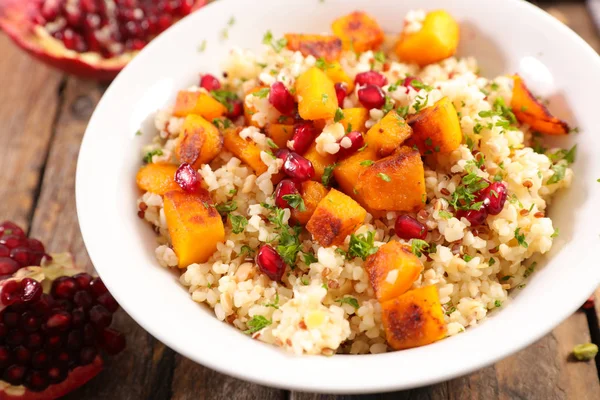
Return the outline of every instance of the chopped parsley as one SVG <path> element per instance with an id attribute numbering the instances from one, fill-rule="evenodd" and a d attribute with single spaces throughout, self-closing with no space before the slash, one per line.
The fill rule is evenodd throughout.
<path id="1" fill-rule="evenodd" d="M 429 94 L 424 98 L 420 97 L 422 96 L 417 96 L 413 105 L 413 108 L 415 109 L 415 113 L 419 111 L 427 105 L 428 99 Z"/>
<path id="2" fill-rule="evenodd" d="M 441 210 L 438 212 L 438 216 L 441 218 L 446 220 L 452 218 L 453 216 L 453 214 L 445 210 Z"/>
<path id="3" fill-rule="evenodd" d="M 336 113 L 335 111 L 334 122 L 336 123 L 340 121 L 345 118 L 345 116 L 341 108 L 337 108 Z"/>
<path id="4" fill-rule="evenodd" d="M 552 235 L 551 234 L 551 238 L 555 238 L 559 236 L 559 228 L 555 228 L 555 229 Z"/>
<path id="5" fill-rule="evenodd" d="M 267 138 L 266 141 L 267 145 L 271 148 L 273 148 L 277 149 L 278 147 L 276 143 L 270 138 Z"/>
<path id="6" fill-rule="evenodd" d="M 525 248 L 528 248 L 528 244 L 525 239 L 525 234 L 520 233 L 520 228 L 521 230 L 520 226 L 518 229 L 517 227 L 514 233 L 514 236 L 517 241 L 519 245 Z"/>
<path id="7" fill-rule="evenodd" d="M 473 258 L 473 257 L 467 254 L 466 254 L 463 256 L 463 260 L 466 262 L 468 262 L 472 260 Z"/>
<path id="8" fill-rule="evenodd" d="M 202 41 L 198 48 L 198 52 L 202 53 L 203 52 L 205 51 L 207 46 L 207 42 L 206 39 Z"/>
<path id="9" fill-rule="evenodd" d="M 551 169 L 555 173 L 548 179 L 547 184 L 553 184 L 557 183 L 563 179 L 564 179 L 565 174 L 566 172 L 567 164 L 562 162 L 560 162 L 557 164 L 552 165 Z"/>
<path id="10" fill-rule="evenodd" d="M 361 152 L 365 150 L 368 146 L 368 144 L 366 144 L 364 145 L 356 151 Z"/>
<path id="11" fill-rule="evenodd" d="M 226 202 L 217 204 L 215 208 L 216 208 L 220 215 L 226 215 L 233 211 L 237 210 L 237 202 L 234 200 L 233 200 Z"/>
<path id="12" fill-rule="evenodd" d="M 498 300 L 497 299 L 494 303 L 494 305 L 497 309 L 498 308 L 502 306 L 502 302 Z"/>
<path id="13" fill-rule="evenodd" d="M 161 149 L 157 149 L 146 153 L 147 154 L 143 157 L 143 161 L 146 163 L 152 163 L 153 156 L 159 156 L 163 155 L 163 151 Z"/>
<path id="14" fill-rule="evenodd" d="M 408 106 L 401 106 L 396 109 L 396 113 L 401 117 L 405 119 L 408 114 L 409 108 Z"/>
<path id="15" fill-rule="evenodd" d="M 445 315 L 449 316 L 457 310 L 455 306 L 451 305 L 451 302 L 447 302 L 449 303 L 444 304 L 449 307 L 448 308 L 445 313 Z"/>
<path id="16" fill-rule="evenodd" d="M 265 304 L 265 307 L 271 307 L 277 309 L 279 309 L 279 295 L 280 294 L 276 293 L 275 299 L 273 302 Z"/>
<path id="17" fill-rule="evenodd" d="M 429 92 L 429 91 L 433 90 L 433 87 L 425 84 L 417 79 L 413 79 L 411 83 L 410 84 L 412 87 L 418 90 L 422 90 L 421 89 L 425 90 Z"/>
<path id="18" fill-rule="evenodd" d="M 370 231 L 365 234 L 356 235 L 352 233 L 349 244 L 347 257 L 352 258 L 359 257 L 364 260 L 370 255 L 374 254 L 379 249 L 374 244 L 374 232 Z"/>
<path id="19" fill-rule="evenodd" d="M 244 333 L 248 334 L 252 334 L 259 331 L 272 324 L 272 321 L 263 316 L 259 315 L 258 315 L 256 316 L 255 316 L 247 322 L 247 326 L 248 328 Z"/>
<path id="20" fill-rule="evenodd" d="M 270 92 L 270 88 L 263 88 L 253 92 L 253 96 L 263 99 L 267 97 L 268 96 Z"/>
<path id="21" fill-rule="evenodd" d="M 389 175 L 382 173 L 378 173 L 378 175 L 382 180 L 386 182 L 390 182 L 391 181 L 391 177 L 390 179 Z"/>
<path id="22" fill-rule="evenodd" d="M 490 266 L 493 266 L 496 262 L 497 261 L 493 258 L 490 258 L 488 262 L 489 267 Z"/>
<path id="23" fill-rule="evenodd" d="M 382 51 L 378 51 L 373 54 L 374 59 L 380 63 L 385 63 L 386 59 L 385 53 Z"/>
<path id="24" fill-rule="evenodd" d="M 234 234 L 238 234 L 244 231 L 244 230 L 248 224 L 248 220 L 243 216 L 241 215 L 237 215 L 229 214 L 228 217 L 231 223 L 232 227 L 232 231 Z"/>
<path id="25" fill-rule="evenodd" d="M 297 254 L 300 252 L 301 246 L 299 235 L 301 228 L 300 226 L 295 226 L 290 229 L 289 225 L 283 222 L 284 210 L 276 207 L 274 207 L 274 214 L 268 217 L 269 221 L 275 225 L 275 229 L 278 234 L 278 242 L 276 249 L 279 254 L 285 263 L 292 267 L 295 265 Z"/>
<path id="26" fill-rule="evenodd" d="M 231 103 L 232 100 L 237 100 L 238 98 L 237 94 L 233 92 L 221 89 L 217 89 L 219 90 L 214 90 L 210 91 L 211 96 L 227 108 L 229 112 L 233 111 L 233 107 Z"/>
<path id="27" fill-rule="evenodd" d="M 500 280 L 500 281 L 505 282 L 511 279 L 512 278 L 514 277 L 511 275 L 505 275 L 507 276 L 503 276 Z"/>
<path id="28" fill-rule="evenodd" d="M 311 253 L 303 253 L 303 260 L 306 265 L 309 266 L 310 264 L 318 262 L 318 259 Z"/>
<path id="29" fill-rule="evenodd" d="M 232 123 L 229 119 L 225 118 L 221 119 L 222 118 L 216 118 L 212 120 L 213 125 L 214 125 L 218 128 L 222 129 L 226 129 L 230 127 L 231 127 Z"/>
<path id="30" fill-rule="evenodd" d="M 565 160 L 568 164 L 572 164 L 575 160 L 576 152 L 577 145 L 575 145 L 570 149 L 569 150 L 563 149 L 559 150 L 554 153 L 551 153 L 547 154 L 548 158 L 553 162 L 556 162 L 561 160 Z"/>
<path id="31" fill-rule="evenodd" d="M 230 195 L 234 195 L 237 194 L 237 189 L 231 189 L 229 192 Z"/>
<path id="32" fill-rule="evenodd" d="M 328 99 L 328 95 L 324 93 L 323 93 L 321 97 L 321 100 L 322 104 L 326 104 Z"/>
<path id="33" fill-rule="evenodd" d="M 332 64 L 327 62 L 323 57 L 320 57 L 316 60 L 315 65 L 316 67 L 324 71 L 328 69 L 332 68 L 335 66 Z"/>
<path id="34" fill-rule="evenodd" d="M 411 249 L 412 253 L 416 255 L 417 257 L 421 257 L 422 256 L 422 252 L 429 248 L 429 244 L 425 241 L 420 239 L 412 239 L 411 244 Z"/>
<path id="35" fill-rule="evenodd" d="M 530 276 L 534 271 L 537 265 L 537 262 L 533 262 L 524 272 L 523 274 L 523 278 L 526 278 Z"/>
<path id="36" fill-rule="evenodd" d="M 456 210 L 479 210 L 483 202 L 474 202 L 477 192 L 488 187 L 489 183 L 480 177 L 467 166 L 467 175 L 463 176 L 460 184 L 452 194 L 449 202 Z"/>
<path id="37" fill-rule="evenodd" d="M 235 17 L 233 16 L 231 16 L 228 22 L 228 26 L 232 26 L 234 25 L 236 21 L 235 22 Z"/>
<path id="38" fill-rule="evenodd" d="M 334 163 L 325 167 L 324 172 L 321 179 L 323 185 L 325 186 L 329 186 L 333 173 L 334 169 L 338 166 Z"/>
<path id="39" fill-rule="evenodd" d="M 374 164 L 374 161 L 370 160 L 363 160 L 365 161 L 361 161 L 360 164 L 362 166 L 370 166 Z"/>
<path id="40" fill-rule="evenodd" d="M 292 208 L 296 209 L 301 212 L 307 211 L 306 210 L 305 204 L 300 194 L 288 194 L 283 196 L 282 195 L 282 199 L 288 203 Z"/>
<path id="41" fill-rule="evenodd" d="M 262 43 L 271 46 L 275 52 L 279 53 L 286 45 L 287 47 L 287 39 L 283 38 L 276 40 L 273 39 L 273 35 L 271 31 L 269 30 L 268 30 L 263 37 L 263 39 Z"/>
<path id="42" fill-rule="evenodd" d="M 303 277 L 301 278 L 301 282 L 304 286 L 308 286 L 310 284 L 310 280 L 309 282 L 308 278 Z"/>
<path id="43" fill-rule="evenodd" d="M 135 135 L 137 136 L 141 136 L 142 134 L 141 130 L 138 130 Z"/>
<path id="44" fill-rule="evenodd" d="M 479 134 L 482 130 L 485 127 L 479 123 L 478 123 L 473 127 L 473 131 L 475 134 Z"/>
<path id="45" fill-rule="evenodd" d="M 394 107 L 394 102 L 389 96 L 385 96 L 385 101 L 384 105 L 381 110 L 385 114 L 389 113 Z"/>
<path id="46" fill-rule="evenodd" d="M 356 298 L 349 296 L 347 296 L 340 299 L 337 299 L 336 302 L 340 303 L 340 305 L 344 304 L 348 304 L 357 309 L 359 308 L 358 300 Z"/>
<path id="47" fill-rule="evenodd" d="M 242 256 L 246 255 L 249 257 L 253 257 L 255 253 L 255 250 L 251 248 L 251 247 L 247 245 L 243 245 L 238 256 Z"/>

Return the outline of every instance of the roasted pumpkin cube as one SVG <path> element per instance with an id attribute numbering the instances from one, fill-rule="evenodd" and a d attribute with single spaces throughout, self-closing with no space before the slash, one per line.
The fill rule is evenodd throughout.
<path id="1" fill-rule="evenodd" d="M 417 211 L 423 207 L 426 200 L 424 168 L 419 152 L 411 147 L 403 146 L 392 155 L 375 162 L 358 176 L 355 189 L 358 194 L 368 208 L 375 210 L 398 211 Z"/>
<path id="2" fill-rule="evenodd" d="M 211 121 L 215 118 L 223 116 L 227 111 L 226 107 L 207 93 L 200 92 L 179 91 L 173 113 L 176 117 L 185 117 L 191 114 L 199 115 Z"/>
<path id="3" fill-rule="evenodd" d="M 302 225 L 306 225 L 315 211 L 319 202 L 326 196 L 328 189 L 320 183 L 313 181 L 306 181 L 301 184 L 300 192 L 305 206 L 305 211 L 300 211 L 296 208 L 292 208 L 291 213 L 294 220 Z"/>
<path id="4" fill-rule="evenodd" d="M 445 154 L 449 153 L 458 148 L 462 141 L 462 131 L 455 107 L 446 96 L 438 101 L 431 107 L 424 108 L 415 114 L 409 116 L 407 121 L 412 129 L 412 136 L 404 143 L 409 146 L 417 146 L 422 155 L 426 155 L 438 153 Z"/>
<path id="5" fill-rule="evenodd" d="M 311 67 L 299 76 L 295 85 L 298 101 L 298 110 L 301 117 L 306 120 L 331 119 L 333 118 L 338 107 L 338 103 L 333 81 L 320 69 L 316 67 Z"/>
<path id="6" fill-rule="evenodd" d="M 447 327 L 444 317 L 444 313 L 436 286 L 432 285 L 411 290 L 396 298 L 381 303 L 382 311 L 382 320 L 388 345 L 395 350 L 399 350 L 427 345 L 444 338 L 447 332 Z"/>
<path id="7" fill-rule="evenodd" d="M 366 215 L 366 210 L 350 197 L 332 188 L 327 195 L 319 202 L 316 209 L 307 224 L 306 228 L 320 245 L 327 247 L 334 245 L 341 245 L 347 236 L 354 232 L 363 222 Z"/>
<path id="8" fill-rule="evenodd" d="M 365 143 L 370 147 L 376 150 L 381 158 L 391 154 L 400 147 L 405 140 L 411 136 L 412 130 L 405 120 L 394 110 L 386 114 L 383 118 L 370 128 L 365 136 Z"/>
<path id="9" fill-rule="evenodd" d="M 339 62 L 334 62 L 326 65 L 325 70 L 326 75 L 335 83 L 345 83 L 347 86 L 348 93 L 352 92 L 354 88 L 354 80 L 350 78 L 344 70 Z"/>
<path id="10" fill-rule="evenodd" d="M 529 125 L 532 130 L 549 135 L 564 135 L 568 134 L 570 130 L 569 126 L 566 122 L 555 117 L 550 113 L 546 106 L 539 101 L 528 89 L 520 76 L 514 74 L 513 79 L 514 83 L 511 104 L 512 111 L 519 122 Z"/>
<path id="11" fill-rule="evenodd" d="M 397 241 L 391 241 L 378 248 L 376 253 L 368 257 L 365 264 L 365 268 L 369 276 L 369 279 L 379 303 L 398 297 L 408 291 L 419 276 L 423 267 L 418 257 L 413 254 L 409 246 L 404 245 Z"/>
<path id="12" fill-rule="evenodd" d="M 142 190 L 157 194 L 162 195 L 170 191 L 179 190 L 179 185 L 175 182 L 174 177 L 178 168 L 175 164 L 161 163 L 151 163 L 141 167 L 136 176 L 136 182 L 138 187 Z"/>
<path id="13" fill-rule="evenodd" d="M 403 61 L 417 64 L 423 66 L 441 61 L 455 54 L 459 41 L 459 25 L 449 13 L 443 10 L 432 11 L 427 14 L 420 30 L 415 32 L 402 32 L 398 41 L 395 47 L 395 51 L 398 57 Z"/>
<path id="14" fill-rule="evenodd" d="M 337 156 L 332 154 L 322 155 L 317 152 L 315 142 L 311 146 L 303 156 L 312 163 L 315 173 L 313 179 L 320 182 L 325 171 L 328 166 L 332 166 L 337 161 Z"/>
<path id="15" fill-rule="evenodd" d="M 268 123 L 265 128 L 266 133 L 273 141 L 279 148 L 287 148 L 287 142 L 292 139 L 294 132 L 294 125 L 276 124 Z"/>
<path id="16" fill-rule="evenodd" d="M 179 260 L 179 267 L 184 268 L 194 263 L 202 263 L 207 261 L 217 248 L 217 244 L 224 241 L 225 234 L 223 222 L 213 203 L 208 191 L 202 189 L 196 193 L 191 194 L 181 191 L 172 191 L 165 194 L 164 199 L 164 210 L 168 229 L 175 252 Z"/>
<path id="17" fill-rule="evenodd" d="M 378 158 L 376 152 L 368 146 L 363 151 L 359 151 L 343 160 L 339 161 L 333 172 L 336 181 L 340 189 L 345 193 L 359 202 L 364 205 L 364 203 L 355 190 L 355 186 L 361 173 L 367 170 Z"/>
<path id="18" fill-rule="evenodd" d="M 364 133 L 368 130 L 365 125 L 369 118 L 369 111 L 365 108 L 356 107 L 358 108 L 351 108 L 343 109 L 342 111 L 344 115 L 343 119 L 338 122 L 343 123 L 346 132 L 355 131 Z"/>
<path id="19" fill-rule="evenodd" d="M 260 128 L 259 123 L 255 121 L 251 118 L 257 111 L 254 107 L 247 105 L 245 100 L 243 101 L 244 115 L 246 125 L 254 126 Z M 259 86 L 250 90 L 247 94 L 251 94 L 263 89 L 267 89 L 269 87 L 265 86 Z"/>
<path id="20" fill-rule="evenodd" d="M 316 58 L 323 58 L 330 62 L 339 60 L 342 48 L 342 42 L 338 37 L 331 35 L 303 34 L 294 34 L 290 33 L 284 35 L 287 40 L 287 49 L 294 51 L 300 51 L 305 56 L 313 55 Z"/>
<path id="21" fill-rule="evenodd" d="M 223 147 L 223 137 L 220 132 L 214 125 L 198 115 L 188 115 L 185 120 L 182 128 L 183 132 L 177 144 L 175 153 L 180 162 L 192 165 L 195 169 L 199 169 L 202 165 L 210 162 L 219 154 Z"/>
<path id="22" fill-rule="evenodd" d="M 261 150 L 253 141 L 244 139 L 238 134 L 242 130 L 241 126 L 236 128 L 231 128 L 227 129 L 223 132 L 224 140 L 224 147 L 230 152 L 249 166 L 255 171 L 256 175 L 260 175 L 266 171 L 267 167 L 262 161 L 260 156 Z"/>
<path id="23" fill-rule="evenodd" d="M 332 24 L 332 32 L 342 40 L 344 50 L 353 50 L 357 52 L 362 52 L 376 49 L 384 42 L 384 32 L 375 19 L 361 11 L 356 11 L 337 19 Z"/>

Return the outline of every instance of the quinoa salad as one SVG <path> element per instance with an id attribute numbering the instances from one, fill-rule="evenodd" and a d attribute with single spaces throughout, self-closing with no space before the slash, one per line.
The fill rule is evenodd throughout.
<path id="1" fill-rule="evenodd" d="M 455 58 L 460 34 L 459 23 L 444 10 L 409 12 L 398 32 L 388 36 L 367 13 L 357 11 L 333 20 L 330 33 L 316 35 L 296 32 L 277 37 L 267 30 L 260 53 L 233 47 L 218 76 L 201 71 L 199 85 L 181 89 L 174 104 L 156 112 L 154 137 L 142 147 L 143 163 L 135 179 L 140 190 L 136 211 L 157 233 L 156 259 L 161 266 L 175 270 L 193 301 L 209 305 L 217 318 L 257 340 L 284 348 L 294 354 L 358 354 L 379 353 L 426 345 L 461 332 L 482 322 L 489 313 L 508 304 L 510 291 L 524 287 L 536 267 L 536 256 L 549 252 L 559 232 L 546 214 L 554 193 L 570 186 L 575 149 L 544 148 L 544 136 L 570 134 L 568 124 L 552 115 L 518 75 L 509 74 L 487 79 L 474 57 Z"/>

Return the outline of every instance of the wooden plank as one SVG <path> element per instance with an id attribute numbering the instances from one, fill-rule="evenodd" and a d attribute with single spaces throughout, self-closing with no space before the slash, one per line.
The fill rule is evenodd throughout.
<path id="1" fill-rule="evenodd" d="M 52 132 L 52 126 L 59 104 L 59 92 L 63 75 L 34 61 L 18 48 L 12 44 L 6 36 L 0 35 L 0 111 L 0 183 L 0 218 L 5 219 L 12 219 L 27 229 L 34 204 L 34 200 L 39 184 L 43 166 Z"/>

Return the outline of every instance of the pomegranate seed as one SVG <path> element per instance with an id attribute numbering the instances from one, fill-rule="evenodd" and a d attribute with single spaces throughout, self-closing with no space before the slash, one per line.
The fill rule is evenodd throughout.
<path id="1" fill-rule="evenodd" d="M 19 331 L 15 330 L 11 330 L 8 334 L 5 340 L 5 342 L 9 345 L 13 346 L 17 346 L 23 343 L 25 339 L 25 337 L 23 333 Z"/>
<path id="2" fill-rule="evenodd" d="M 309 148 L 314 141 L 316 136 L 316 132 L 314 127 L 312 123 L 308 122 L 303 122 L 295 125 L 292 139 L 293 141 L 293 149 L 296 153 L 300 154 L 304 154 Z"/>
<path id="3" fill-rule="evenodd" d="M 91 295 L 86 291 L 81 290 L 81 291 L 76 292 L 74 296 L 74 304 L 87 310 L 88 309 L 93 305 L 93 299 Z M 107 292 L 105 295 L 108 294 Z"/>
<path id="4" fill-rule="evenodd" d="M 290 153 L 291 153 L 291 151 L 285 148 L 280 148 L 282 149 L 278 149 L 275 154 L 277 158 L 278 158 L 285 162 L 285 161 Z"/>
<path id="5" fill-rule="evenodd" d="M 376 108 L 381 108 L 385 103 L 385 96 L 381 88 L 377 86 L 373 85 L 368 85 L 358 90 L 358 98 L 360 103 L 366 108 L 370 110 Z"/>
<path id="6" fill-rule="evenodd" d="M 505 184 L 501 182 L 492 182 L 489 186 L 482 190 L 478 196 L 477 201 L 484 201 L 485 206 L 489 215 L 497 215 L 502 211 L 507 198 L 507 189 Z"/>
<path id="7" fill-rule="evenodd" d="M 40 371 L 29 371 L 25 379 L 25 384 L 28 389 L 34 392 L 42 392 L 47 388 L 49 384 L 47 379 L 44 373 Z"/>
<path id="8" fill-rule="evenodd" d="M 471 226 L 478 226 L 483 224 L 486 220 L 488 213 L 484 205 L 478 210 L 458 210 L 456 215 L 459 219 L 463 217 L 468 220 Z"/>
<path id="9" fill-rule="evenodd" d="M 15 272 L 21 268 L 21 265 L 16 261 L 10 258 L 4 257 L 0 257 L 0 275 L 11 275 Z"/>
<path id="10" fill-rule="evenodd" d="M 338 107 L 343 108 L 344 101 L 348 93 L 347 92 L 347 86 L 345 83 L 341 82 L 342 83 L 336 83 L 335 85 L 335 89 L 336 95 L 338 102 Z"/>
<path id="11" fill-rule="evenodd" d="M 291 208 L 287 200 L 283 199 L 283 196 L 288 195 L 299 194 L 296 184 L 292 180 L 288 179 L 283 179 L 277 186 L 275 192 L 275 203 L 277 207 L 282 208 Z"/>
<path id="12" fill-rule="evenodd" d="M 44 315 L 53 307 L 55 302 L 53 298 L 48 294 L 43 293 L 40 298 L 36 303 L 32 304 L 31 309 L 35 314 L 39 316 Z"/>
<path id="13" fill-rule="evenodd" d="M 64 331 L 68 330 L 71 324 L 71 316 L 68 312 L 64 311 L 54 311 L 48 318 L 46 322 L 47 328 L 52 331 Z"/>
<path id="14" fill-rule="evenodd" d="M 25 278 L 20 282 L 21 291 L 20 300 L 25 303 L 34 302 L 38 301 L 41 297 L 43 290 L 39 282 L 38 282 L 33 279 L 29 278 Z"/>
<path id="15" fill-rule="evenodd" d="M 102 343 L 104 348 L 108 354 L 115 355 L 123 351 L 126 346 L 126 341 L 124 335 L 121 333 L 112 329 L 104 329 L 102 332 Z"/>
<path id="16" fill-rule="evenodd" d="M 12 385 L 17 386 L 21 384 L 26 374 L 27 370 L 24 366 L 18 365 L 13 365 L 6 369 L 3 376 L 3 380 L 11 384 Z"/>
<path id="17" fill-rule="evenodd" d="M 295 102 L 293 97 L 288 90 L 282 82 L 276 82 L 271 85 L 269 96 L 269 102 L 281 113 L 285 115 L 294 112 Z"/>
<path id="18" fill-rule="evenodd" d="M 19 226 L 12 222 L 8 221 L 4 221 L 4 222 L 0 224 L 0 236 L 11 235 L 13 235 L 19 237 L 25 237 L 25 233 L 22 228 L 19 227 Z"/>
<path id="19" fill-rule="evenodd" d="M 77 283 L 79 288 L 83 290 L 87 290 L 93 278 L 92 276 L 86 273 L 81 273 L 77 274 L 72 277 Z"/>
<path id="20" fill-rule="evenodd" d="M 26 338 L 25 342 L 25 346 L 30 349 L 33 350 L 39 349 L 42 347 L 43 343 L 43 336 L 39 333 L 32 333 Z"/>
<path id="21" fill-rule="evenodd" d="M 45 252 L 45 248 L 43 244 L 38 240 L 36 239 L 30 239 L 29 237 L 26 241 L 26 244 L 28 248 L 34 251 L 43 253 Z"/>
<path id="22" fill-rule="evenodd" d="M 68 333 L 66 345 L 68 350 L 78 350 L 82 348 L 83 344 L 83 339 L 82 332 L 78 330 L 74 330 Z"/>
<path id="23" fill-rule="evenodd" d="M 108 291 L 101 278 L 97 277 L 98 278 L 94 278 L 90 284 L 90 288 L 91 292 L 94 297 L 97 297 L 107 292 Z"/>
<path id="24" fill-rule="evenodd" d="M 68 375 L 68 371 L 67 367 L 55 366 L 53 366 L 47 370 L 47 376 L 50 381 L 54 383 L 58 383 L 61 382 L 66 379 L 67 375 Z"/>
<path id="25" fill-rule="evenodd" d="M 83 327 L 86 321 L 86 314 L 83 308 L 80 307 L 72 311 L 72 326 L 76 328 L 78 328 Z"/>
<path id="26" fill-rule="evenodd" d="M 167 29 L 172 23 L 172 17 L 167 14 L 163 14 L 158 17 L 157 27 L 158 26 L 159 31 L 163 31 Z"/>
<path id="27" fill-rule="evenodd" d="M 16 313 L 18 312 L 12 311 L 6 311 L 3 316 L 3 320 L 5 325 L 9 328 L 16 328 L 19 322 L 19 314 Z"/>
<path id="28" fill-rule="evenodd" d="M 56 351 L 60 349 L 63 341 L 61 336 L 51 336 L 47 338 L 45 345 L 46 349 L 50 351 Z"/>
<path id="29" fill-rule="evenodd" d="M 11 250 L 10 255 L 11 258 L 16 261 L 22 266 L 20 267 L 25 267 L 30 265 L 31 253 L 31 251 L 27 248 L 22 247 L 18 247 Z"/>
<path id="30" fill-rule="evenodd" d="M 111 294 L 107 292 L 97 298 L 97 302 L 101 305 L 105 307 L 109 312 L 113 313 L 117 311 L 119 307 L 119 305 L 112 295 Z"/>
<path id="31" fill-rule="evenodd" d="M 95 329 L 92 324 L 89 323 L 84 326 L 83 333 L 84 343 L 87 345 L 94 345 L 96 342 L 97 338 L 97 334 Z"/>
<path id="32" fill-rule="evenodd" d="M 26 312 L 21 316 L 20 323 L 21 327 L 25 332 L 30 333 L 34 332 L 38 330 L 41 322 L 39 317 L 35 316 L 32 312 Z"/>
<path id="33" fill-rule="evenodd" d="M 180 165 L 175 174 L 175 180 L 180 187 L 187 193 L 195 193 L 200 189 L 201 185 L 201 178 L 198 172 L 190 165 L 186 163 Z"/>
<path id="34" fill-rule="evenodd" d="M 79 360 L 81 365 L 87 365 L 94 361 L 98 354 L 97 350 L 93 347 L 85 347 L 80 351 L 79 356 Z"/>
<path id="35" fill-rule="evenodd" d="M 20 283 L 14 280 L 10 280 L 4 284 L 1 292 L 0 299 L 4 305 L 11 305 L 20 300 L 19 299 Z M 8 275 L 4 273 L 7 269 L 3 267 L 3 260 L 4 259 L 0 258 L 0 275 Z M 10 259 L 5 259 L 8 260 L 16 264 L 17 263 Z M 10 264 L 9 262 L 6 263 Z"/>
<path id="36" fill-rule="evenodd" d="M 9 257 L 11 250 L 6 246 L 2 244 L 0 244 L 0 257 Z"/>
<path id="37" fill-rule="evenodd" d="M 24 238 L 19 236 L 14 235 L 10 234 L 12 235 L 3 236 L 0 240 L 0 244 L 3 244 L 10 249 L 13 249 L 21 246 L 25 246 L 26 242 Z"/>
<path id="38" fill-rule="evenodd" d="M 283 166 L 283 170 L 286 175 L 298 182 L 303 182 L 309 180 L 314 176 L 315 172 L 313 166 L 311 162 L 305 158 L 294 152 L 290 152 L 285 159 Z"/>
<path id="39" fill-rule="evenodd" d="M 62 276 L 64 277 L 60 277 L 53 282 L 51 292 L 54 298 L 61 299 L 72 299 L 75 293 L 78 289 L 77 281 L 70 277 Z"/>
<path id="40" fill-rule="evenodd" d="M 73 305 L 69 300 L 65 299 L 58 299 L 60 300 L 56 300 L 53 306 L 53 309 L 56 310 L 69 312 L 73 309 Z"/>
<path id="41" fill-rule="evenodd" d="M 111 324 L 112 320 L 112 315 L 106 308 L 101 305 L 96 305 L 90 310 L 89 314 L 90 322 L 98 329 L 102 329 L 107 327 Z"/>
<path id="42" fill-rule="evenodd" d="M 6 368 L 11 363 L 12 359 L 11 353 L 9 349 L 7 347 L 3 346 L 0 345 L 0 368 Z"/>
<path id="43" fill-rule="evenodd" d="M 401 238 L 406 240 L 415 239 L 419 239 L 424 240 L 427 234 L 427 230 L 426 226 L 421 223 L 414 218 L 408 215 L 402 215 L 397 218 L 395 225 L 395 232 L 397 236 Z"/>
<path id="44" fill-rule="evenodd" d="M 5 338 L 8 332 L 8 329 L 4 323 L 0 322 L 0 342 Z"/>
<path id="45" fill-rule="evenodd" d="M 286 266 L 281 257 L 274 248 L 268 245 L 263 245 L 259 250 L 256 257 L 256 262 L 258 265 L 260 270 L 272 280 L 275 281 L 281 281 L 283 275 L 285 271 Z"/>
<path id="46" fill-rule="evenodd" d="M 221 84 L 218 79 L 214 76 L 210 74 L 206 74 L 201 76 L 200 82 L 200 86 L 208 91 L 217 90 L 221 88 Z"/>
<path id="47" fill-rule="evenodd" d="M 230 110 L 227 114 L 228 119 L 233 119 L 237 118 L 243 114 L 243 104 L 241 100 L 237 99 L 233 100 L 229 101 L 231 112 Z"/>
<path id="48" fill-rule="evenodd" d="M 178 10 L 181 15 L 187 15 L 192 12 L 194 4 L 194 0 L 183 0 L 180 5 Z"/>
<path id="49" fill-rule="evenodd" d="M 20 364 L 23 365 L 27 365 L 29 362 L 31 358 L 31 354 L 30 350 L 29 350 L 23 346 L 17 346 L 13 351 L 14 356 L 16 361 Z"/>
<path id="50" fill-rule="evenodd" d="M 387 84 L 387 78 L 383 75 L 378 72 L 374 71 L 368 71 L 357 74 L 355 78 L 355 84 L 360 86 L 369 85 L 373 85 L 381 87 Z"/>
<path id="51" fill-rule="evenodd" d="M 342 157 L 346 157 L 357 152 L 360 148 L 364 146 L 364 137 L 360 132 L 356 131 L 352 131 L 342 138 L 341 138 L 339 142 L 340 148 L 338 154 Z"/>

